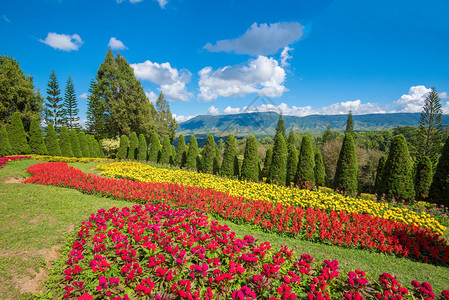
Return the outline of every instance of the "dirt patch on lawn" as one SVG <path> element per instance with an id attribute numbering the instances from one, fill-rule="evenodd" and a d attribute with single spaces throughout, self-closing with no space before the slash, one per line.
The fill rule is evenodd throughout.
<path id="1" fill-rule="evenodd" d="M 23 179 L 24 178 L 18 177 L 9 177 L 5 179 L 4 182 L 5 183 L 22 183 Z"/>

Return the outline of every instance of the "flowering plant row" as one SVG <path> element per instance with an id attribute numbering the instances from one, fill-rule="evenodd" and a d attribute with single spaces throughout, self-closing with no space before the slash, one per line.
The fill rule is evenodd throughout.
<path id="1" fill-rule="evenodd" d="M 320 299 L 437 299 L 429 283 L 413 281 L 410 290 L 404 287 L 390 274 L 383 272 L 376 281 L 370 282 L 363 271 L 357 270 L 345 273 L 340 270 L 338 261 L 325 260 L 320 264 L 307 253 L 297 257 L 286 245 L 273 252 L 269 242 L 258 243 L 251 235 L 239 238 L 225 226 L 214 221 L 209 222 L 207 216 L 194 210 L 174 209 L 165 204 L 147 204 L 146 206 L 136 205 L 131 208 L 100 210 L 81 225 L 67 258 L 65 266 L 61 273 L 61 292 L 64 299 L 174 299 L 267 299 L 271 300 Z M 449 291 L 444 290 L 438 298 L 449 300 Z"/>
<path id="2" fill-rule="evenodd" d="M 12 156 L 8 157 L 0 157 L 0 168 L 5 164 L 10 161 L 20 160 L 24 159 L 28 159 L 32 157 L 30 156 Z"/>
<path id="3" fill-rule="evenodd" d="M 248 199 L 261 200 L 273 202 L 278 202 L 296 207 L 319 209 L 329 211 L 345 211 L 349 213 L 358 213 L 367 214 L 389 220 L 399 221 L 408 224 L 420 225 L 441 234 L 447 229 L 427 213 L 414 211 L 401 207 L 392 207 L 387 203 L 383 203 L 367 199 L 358 199 L 334 193 L 328 193 L 320 191 L 313 191 L 258 182 L 251 182 L 219 177 L 211 174 L 196 173 L 183 170 L 164 170 L 152 167 L 146 164 L 131 162 L 118 162 L 107 164 L 98 165 L 97 168 L 103 170 L 101 174 L 104 176 L 134 179 L 144 182 L 165 182 L 176 183 L 208 189 L 213 189 L 218 191 L 227 192 L 231 195 Z"/>
<path id="4" fill-rule="evenodd" d="M 115 159 L 101 158 L 91 158 L 83 157 L 79 158 L 75 157 L 52 156 L 46 155 L 37 155 L 33 154 L 31 157 L 37 160 L 47 162 L 63 162 L 72 163 L 79 162 L 83 163 L 98 162 L 113 162 L 114 160 Z"/>
<path id="5" fill-rule="evenodd" d="M 218 191 L 198 188 L 169 183 L 151 183 L 120 179 L 105 178 L 90 174 L 86 174 L 72 167 L 68 167 L 66 163 L 41 163 L 29 167 L 27 171 L 33 175 L 25 180 L 26 183 L 71 187 L 86 193 L 94 193 L 142 203 L 155 202 L 163 202 L 175 207 L 186 207 L 199 209 L 239 223 L 253 224 L 258 226 L 264 230 L 282 233 L 301 238 L 331 244 L 377 250 L 381 252 L 407 257 L 425 262 L 430 262 L 443 265 L 449 265 L 449 246 L 443 238 L 429 229 L 394 221 L 382 219 L 370 215 L 362 214 L 331 211 L 327 212 L 323 210 L 310 208 L 305 209 L 291 206 L 286 204 L 237 197 Z"/>

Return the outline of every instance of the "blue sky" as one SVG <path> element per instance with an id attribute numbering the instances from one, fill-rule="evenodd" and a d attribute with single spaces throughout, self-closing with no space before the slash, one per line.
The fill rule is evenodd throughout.
<path id="1" fill-rule="evenodd" d="M 0 0 L 0 51 L 17 59 L 25 73 L 33 76 L 35 84 L 45 98 L 49 75 L 53 67 L 63 90 L 68 76 L 72 76 L 78 97 L 81 119 L 85 118 L 88 88 L 106 54 L 108 48 L 123 55 L 131 65 L 152 102 L 161 90 L 170 101 L 171 110 L 180 122 L 200 114 L 224 114 L 255 111 L 275 111 L 290 115 L 304 116 L 310 114 L 347 114 L 350 109 L 355 114 L 391 112 L 420 112 L 426 94 L 433 85 L 439 93 L 445 113 L 449 113 L 449 12 L 449 0 L 409 1 L 350 1 L 346 0 L 324 1 L 283 0 L 273 1 L 258 0 L 222 1 L 178 0 L 28 0 Z"/>

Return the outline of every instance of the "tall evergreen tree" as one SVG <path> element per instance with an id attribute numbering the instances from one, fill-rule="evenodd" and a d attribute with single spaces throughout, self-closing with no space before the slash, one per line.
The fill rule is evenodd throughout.
<path id="1" fill-rule="evenodd" d="M 428 95 L 427 95 L 421 116 L 420 120 L 418 140 L 418 157 L 428 156 L 431 160 L 432 164 L 436 165 L 441 148 L 442 136 L 442 127 L 443 127 L 441 119 L 442 115 L 442 110 L 439 96 L 434 87 Z"/>
<path id="2" fill-rule="evenodd" d="M 347 122 L 346 125 L 345 129 L 345 133 L 349 133 L 353 134 L 354 127 L 353 124 L 353 117 L 351 109 L 348 114 Z"/>
<path id="3" fill-rule="evenodd" d="M 79 137 L 77 129 L 71 129 L 70 132 L 70 137 L 72 149 L 74 157 L 80 158 L 81 156 L 82 158 L 82 154 Z"/>
<path id="4" fill-rule="evenodd" d="M 330 129 L 330 125 L 327 125 L 326 130 L 323 135 L 321 142 L 321 147 L 322 147 L 328 142 L 332 141 L 332 133 Z"/>
<path id="5" fill-rule="evenodd" d="M 66 84 L 64 100 L 62 109 L 63 113 L 63 121 L 69 130 L 74 129 L 80 129 L 79 121 L 78 112 L 79 114 L 78 104 L 72 78 L 71 78 L 70 74 Z"/>
<path id="6" fill-rule="evenodd" d="M 92 156 L 89 149 L 89 146 L 86 135 L 83 131 L 80 131 L 79 134 L 80 147 L 81 149 L 82 157 L 89 157 L 87 158 L 93 157 L 93 153 Z"/>
<path id="7" fill-rule="evenodd" d="M 69 132 L 66 126 L 64 125 L 63 125 L 60 130 L 60 145 L 62 156 L 67 157 L 72 157 L 74 156 L 73 153 L 70 136 Z"/>
<path id="8" fill-rule="evenodd" d="M 172 150 L 171 147 L 170 139 L 167 134 L 165 137 L 164 135 L 161 152 L 159 160 L 160 163 L 167 164 L 170 162 L 170 158 Z"/>
<path id="9" fill-rule="evenodd" d="M 349 131 L 345 135 L 342 146 L 337 163 L 336 173 L 333 182 L 334 188 L 338 190 L 345 191 L 349 193 L 353 193 L 357 192 L 358 188 L 358 169 L 356 151 L 353 136 Z"/>
<path id="10" fill-rule="evenodd" d="M 86 139 L 88 143 L 89 151 L 92 157 L 95 158 L 99 157 L 98 148 L 98 144 L 97 144 L 95 139 L 93 135 L 87 134 L 86 137 Z"/>
<path id="11" fill-rule="evenodd" d="M 143 134 L 139 134 L 139 144 L 138 149 L 137 160 L 142 161 L 147 160 L 147 155 L 148 155 L 147 151 L 148 151 L 147 147 L 147 142 L 144 135 Z"/>
<path id="12" fill-rule="evenodd" d="M 199 153 L 197 141 L 194 135 L 191 135 L 190 138 L 187 153 L 186 163 L 186 167 L 190 169 L 197 169 L 197 160 Z"/>
<path id="13" fill-rule="evenodd" d="M 315 155 L 315 166 L 314 170 L 315 176 L 315 180 L 316 186 L 317 186 L 321 187 L 326 186 L 327 181 L 325 169 L 322 156 L 321 151 L 317 149 Z"/>
<path id="14" fill-rule="evenodd" d="M 407 143 L 403 135 L 398 135 L 394 137 L 390 147 L 389 155 L 385 164 L 383 183 L 385 194 L 388 199 L 396 198 L 397 199 L 411 200 L 415 197 L 414 189 L 412 171 L 412 161 L 408 151 Z"/>
<path id="15" fill-rule="evenodd" d="M 264 159 L 263 166 L 262 177 L 268 178 L 268 176 L 271 166 L 273 151 L 273 149 L 272 148 L 268 148 L 266 151 L 265 157 Z"/>
<path id="16" fill-rule="evenodd" d="M 46 141 L 46 145 L 48 152 L 50 156 L 60 156 L 62 155 L 58 140 L 57 134 L 53 126 L 53 123 L 47 123 L 46 134 L 47 132 Z"/>
<path id="17" fill-rule="evenodd" d="M 117 153 L 117 158 L 119 159 L 123 159 L 127 158 L 128 154 L 129 143 L 129 139 L 126 135 L 122 135 L 120 139 L 120 146 Z"/>
<path id="18" fill-rule="evenodd" d="M 258 151 L 257 139 L 254 135 L 250 135 L 247 139 L 246 144 L 243 162 L 240 175 L 241 179 L 256 181 L 259 181 L 260 173 L 259 175 L 260 169 Z"/>
<path id="19" fill-rule="evenodd" d="M 168 135 L 170 139 L 170 143 L 172 143 L 175 137 L 175 134 L 178 127 L 178 124 L 175 119 L 171 114 L 169 105 L 161 91 L 157 100 L 156 101 L 156 109 L 158 113 L 157 119 L 158 123 L 157 129 L 160 136 Z"/>
<path id="20" fill-rule="evenodd" d="M 385 164 L 387 160 L 387 156 L 383 155 L 384 156 L 381 156 L 379 160 L 376 174 L 375 185 L 375 191 L 379 196 L 385 193 L 384 186 L 384 181 L 383 183 L 384 178 L 384 174 Z"/>
<path id="21" fill-rule="evenodd" d="M 204 173 L 208 173 L 212 174 L 213 172 L 213 163 L 215 155 L 215 143 L 214 138 L 212 134 L 209 134 L 207 138 L 206 144 L 203 150 L 202 161 L 202 172 Z"/>
<path id="22" fill-rule="evenodd" d="M 287 172 L 287 148 L 284 137 L 282 133 L 278 133 L 275 137 L 273 150 L 272 159 L 269 171 L 267 178 L 267 182 L 273 182 L 281 184 L 285 184 Z"/>
<path id="23" fill-rule="evenodd" d="M 98 151 L 97 150 L 98 156 L 99 158 L 103 158 L 105 157 L 105 153 L 102 146 L 102 141 L 97 140 L 93 135 L 93 138 L 97 147 Z"/>
<path id="24" fill-rule="evenodd" d="M 436 203 L 444 206 L 449 207 L 449 139 L 447 139 L 442 150 L 433 178 L 430 188 L 429 192 L 429 196 L 430 200 Z"/>
<path id="25" fill-rule="evenodd" d="M 12 115 L 12 121 L 8 132 L 9 136 L 9 140 L 12 150 L 12 154 L 28 154 L 32 151 L 28 143 L 21 117 L 19 112 L 14 112 Z"/>
<path id="26" fill-rule="evenodd" d="M 424 156 L 419 159 L 416 165 L 415 176 L 415 199 L 419 201 L 426 200 L 427 196 L 428 197 L 430 185 L 431 185 L 433 172 L 432 169 L 432 162 L 428 156 Z"/>
<path id="27" fill-rule="evenodd" d="M 154 131 L 152 131 L 151 136 L 150 144 L 148 154 L 148 160 L 154 162 L 158 162 L 159 159 L 161 154 L 161 147 L 160 140 L 158 134 Z"/>
<path id="28" fill-rule="evenodd" d="M 47 92 L 47 96 L 45 106 L 45 120 L 47 124 L 51 123 L 56 131 L 58 132 L 60 127 L 64 122 L 64 115 L 62 99 L 60 96 L 60 91 L 59 86 L 56 75 L 53 69 L 52 70 L 48 84 Z"/>
<path id="29" fill-rule="evenodd" d="M 221 163 L 221 156 L 220 151 L 218 147 L 216 147 L 215 150 L 215 155 L 213 161 L 213 174 L 215 175 L 220 173 Z"/>
<path id="30" fill-rule="evenodd" d="M 286 131 L 284 121 L 282 117 L 282 114 L 280 114 L 279 117 L 276 128 L 275 137 L 280 133 L 283 137 L 284 138 L 284 142 L 287 137 L 286 135 Z"/>
<path id="31" fill-rule="evenodd" d="M 48 154 L 47 148 L 46 148 L 44 140 L 42 131 L 39 125 L 39 120 L 36 118 L 32 120 L 30 127 L 30 139 L 29 144 L 31 149 L 31 153 L 35 154 L 46 155 Z"/>
<path id="32" fill-rule="evenodd" d="M 0 128 L 0 157 L 6 156 L 12 154 L 12 150 L 11 146 L 9 142 L 8 134 L 5 126 Z"/>
<path id="33" fill-rule="evenodd" d="M 178 138 L 176 150 L 175 163 L 177 166 L 181 167 L 185 167 L 186 159 L 186 148 L 185 139 L 183 135 L 181 134 Z"/>
<path id="34" fill-rule="evenodd" d="M 88 100 L 87 121 L 87 131 L 93 135 L 98 138 L 103 138 L 107 136 L 107 123 L 106 106 L 104 98 L 101 97 L 95 80 L 92 80 L 90 83 Z"/>
<path id="35" fill-rule="evenodd" d="M 229 134 L 226 139 L 224 151 L 223 156 L 223 160 L 221 168 L 221 175 L 230 177 L 235 176 L 239 177 L 239 167 L 237 155 L 237 144 L 234 135 L 230 134 Z"/>
<path id="36" fill-rule="evenodd" d="M 291 143 L 287 143 L 288 154 L 287 158 L 286 185 L 289 187 L 294 180 L 297 169 L 298 161 L 298 155 L 299 155 L 297 150 L 295 144 Z M 290 137 L 289 135 L 289 139 L 290 141 Z"/>
<path id="37" fill-rule="evenodd" d="M 139 144 L 139 140 L 137 135 L 136 132 L 132 132 L 129 138 L 130 144 L 129 143 L 128 155 L 128 159 L 136 159 L 137 157 L 137 153 Z"/>
<path id="38" fill-rule="evenodd" d="M 314 170 L 315 166 L 315 160 L 313 147 L 311 139 L 309 135 L 304 135 L 301 143 L 301 147 L 299 155 L 297 168 L 295 176 L 295 185 L 297 185 L 301 188 L 306 189 L 312 189 L 315 185 L 315 174 Z"/>

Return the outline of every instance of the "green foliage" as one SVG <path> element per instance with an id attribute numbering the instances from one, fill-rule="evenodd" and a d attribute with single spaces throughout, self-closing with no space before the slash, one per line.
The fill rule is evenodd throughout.
<path id="1" fill-rule="evenodd" d="M 260 171 L 257 140 L 254 135 L 250 135 L 247 139 L 246 144 L 243 162 L 240 175 L 241 179 L 256 181 L 259 181 Z"/>
<path id="2" fill-rule="evenodd" d="M 73 154 L 73 156 L 78 158 L 82 157 L 82 153 L 81 149 L 80 142 L 77 129 L 71 129 L 70 132 L 70 137 Z"/>
<path id="3" fill-rule="evenodd" d="M 357 192 L 358 188 L 358 170 L 357 159 L 354 141 L 352 133 L 346 133 L 343 142 L 342 146 L 337 163 L 336 171 L 333 183 L 335 189 L 342 191 L 353 193 Z"/>
<path id="4" fill-rule="evenodd" d="M 46 145 L 48 152 L 49 155 L 54 156 L 61 156 L 61 150 L 59 144 L 57 135 L 52 123 L 46 123 L 48 124 L 46 130 L 47 135 L 46 138 Z"/>
<path id="5" fill-rule="evenodd" d="M 98 152 L 98 154 L 100 158 L 104 158 L 105 157 L 105 153 L 102 146 L 102 141 L 99 141 L 94 137 L 95 142 L 97 146 Z"/>
<path id="6" fill-rule="evenodd" d="M 432 162 L 428 156 L 424 156 L 416 163 L 415 178 L 415 199 L 418 201 L 426 200 L 427 196 L 428 197 L 430 185 L 431 185 L 433 172 L 432 169 Z"/>
<path id="7" fill-rule="evenodd" d="M 69 129 L 80 129 L 79 121 L 78 112 L 79 114 L 78 104 L 74 87 L 73 82 L 70 75 L 69 76 L 66 84 L 65 95 L 62 109 L 64 114 L 63 120 L 66 125 Z"/>
<path id="8" fill-rule="evenodd" d="M 221 168 L 221 175 L 226 176 L 232 177 L 233 176 L 239 176 L 239 167 L 237 155 L 237 144 L 234 135 L 230 134 L 231 135 L 228 135 L 226 140 L 225 145 L 223 156 L 223 160 Z"/>
<path id="9" fill-rule="evenodd" d="M 322 187 L 326 186 L 327 183 L 325 169 L 321 152 L 317 148 L 315 155 L 315 166 L 314 170 L 315 178 L 315 182 L 316 186 Z"/>
<path id="10" fill-rule="evenodd" d="M 197 169 L 197 165 L 199 153 L 198 146 L 196 139 L 194 135 L 191 135 L 190 138 L 187 153 L 186 163 L 186 167 L 190 169 Z"/>
<path id="11" fill-rule="evenodd" d="M 118 159 L 123 159 L 127 158 L 128 149 L 129 145 L 129 139 L 126 135 L 122 135 L 120 139 L 120 146 L 116 155 Z"/>
<path id="12" fill-rule="evenodd" d="M 137 151 L 137 160 L 142 161 L 147 160 L 147 151 L 148 151 L 147 147 L 147 142 L 144 135 L 143 134 L 139 134 L 139 143 Z"/>
<path id="13" fill-rule="evenodd" d="M 429 196 L 432 201 L 438 204 L 444 205 L 449 208 L 449 139 L 447 139 L 442 150 L 436 169 L 429 192 Z"/>
<path id="14" fill-rule="evenodd" d="M 321 142 L 321 146 L 322 146 L 326 143 L 333 140 L 333 138 L 332 133 L 330 129 L 330 125 L 327 125 L 326 130 L 323 135 L 322 138 Z"/>
<path id="15" fill-rule="evenodd" d="M 384 177 L 384 173 L 385 165 L 387 160 L 387 156 L 383 155 L 384 156 L 380 157 L 376 174 L 375 185 L 375 192 L 376 194 L 381 195 L 385 193 L 384 187 L 384 183 L 383 181 Z"/>
<path id="16" fill-rule="evenodd" d="M 152 131 L 151 136 L 150 144 L 148 152 L 148 160 L 154 162 L 158 162 L 160 158 L 161 153 L 161 145 L 160 140 L 158 134 L 154 131 Z"/>
<path id="17" fill-rule="evenodd" d="M 66 126 L 64 125 L 63 125 L 60 130 L 60 139 L 59 143 L 60 143 L 61 152 L 62 156 L 67 157 L 74 157 L 72 148 L 70 135 L 68 130 Z"/>
<path id="18" fill-rule="evenodd" d="M 158 113 L 157 116 L 157 125 L 158 123 L 157 130 L 159 136 L 163 136 L 168 135 L 171 143 L 173 142 L 177 128 L 178 128 L 178 124 L 175 119 L 171 114 L 169 105 L 161 91 L 159 96 L 156 102 L 156 109 Z"/>
<path id="19" fill-rule="evenodd" d="M 101 97 L 98 90 L 98 86 L 94 79 L 90 83 L 88 100 L 87 119 L 87 131 L 92 134 L 98 138 L 102 138 L 107 136 L 107 123 L 106 106 L 104 98 Z"/>
<path id="20" fill-rule="evenodd" d="M 102 139 L 101 142 L 101 147 L 102 151 L 101 151 L 104 155 L 105 153 L 107 157 L 112 157 L 112 154 L 117 152 L 116 151 L 120 148 L 120 138 L 118 137 L 114 139 Z"/>
<path id="21" fill-rule="evenodd" d="M 164 136 L 162 146 L 162 151 L 161 149 L 160 155 L 159 162 L 164 164 L 168 164 L 170 161 L 171 152 L 172 152 L 170 140 L 169 136 L 165 135 L 167 136 Z"/>
<path id="22" fill-rule="evenodd" d="M 218 147 L 216 147 L 215 150 L 215 155 L 213 161 L 213 174 L 215 175 L 220 173 L 220 172 L 221 164 L 220 166 L 221 160 L 221 156 L 220 151 Z"/>
<path id="23" fill-rule="evenodd" d="M 39 120 L 36 118 L 32 120 L 30 127 L 30 139 L 29 143 L 31 151 L 34 154 L 47 155 L 48 153 L 44 140 L 42 130 L 39 125 Z"/>
<path id="24" fill-rule="evenodd" d="M 12 154 L 12 150 L 11 146 L 9 142 L 8 134 L 5 126 L 0 128 L 0 157 L 10 155 Z"/>
<path id="25" fill-rule="evenodd" d="M 12 119 L 12 114 L 15 112 L 19 112 L 25 128 L 28 130 L 32 119 L 36 118 L 40 119 L 40 115 L 42 107 L 42 99 L 37 89 L 35 89 L 32 76 L 24 74 L 20 67 L 18 62 L 9 56 L 0 56 L 0 127 L 11 123 Z"/>
<path id="26" fill-rule="evenodd" d="M 315 186 L 315 171 L 314 173 L 315 163 L 314 151 L 313 148 L 312 141 L 309 135 L 304 135 L 302 139 L 297 168 L 294 181 L 296 186 L 297 184 L 301 188 L 310 189 Z"/>
<path id="27" fill-rule="evenodd" d="M 271 164 L 270 167 L 267 178 L 267 182 L 272 182 L 281 184 L 285 184 L 287 171 L 287 148 L 284 137 L 280 132 L 275 137 Z"/>
<path id="28" fill-rule="evenodd" d="M 284 143 L 287 136 L 286 135 L 285 123 L 282 117 L 282 114 L 280 114 L 279 117 L 276 128 L 275 137 L 280 133 L 284 137 Z"/>
<path id="29" fill-rule="evenodd" d="M 86 135 L 83 131 L 80 131 L 79 134 L 80 147 L 81 149 L 82 157 L 89 157 L 87 158 L 94 156 L 90 154 L 89 146 Z"/>
<path id="30" fill-rule="evenodd" d="M 266 151 L 266 152 L 263 164 L 262 177 L 268 178 L 269 171 L 271 167 L 272 158 L 273 154 L 273 150 L 272 148 L 268 148 Z"/>
<path id="31" fill-rule="evenodd" d="M 53 69 L 52 70 L 47 87 L 47 96 L 45 104 L 45 120 L 47 124 L 51 123 L 56 131 L 59 131 L 60 126 L 64 123 L 64 118 L 63 103 L 61 103 L 62 99 L 59 95 L 60 95 L 60 91 L 59 86 L 56 75 Z"/>
<path id="32" fill-rule="evenodd" d="M 178 138 L 177 145 L 176 149 L 175 164 L 180 167 L 185 167 L 187 155 L 186 151 L 186 147 L 185 140 L 184 136 L 181 134 Z"/>
<path id="33" fill-rule="evenodd" d="M 415 197 L 412 173 L 412 161 L 408 151 L 406 140 L 403 135 L 396 135 L 393 139 L 388 157 L 384 167 L 383 189 L 388 199 L 394 198 L 400 200 L 411 200 Z"/>
<path id="34" fill-rule="evenodd" d="M 97 142 L 94 137 L 93 135 L 87 134 L 86 137 L 88 143 L 89 151 L 91 155 L 91 157 L 95 157 L 94 158 L 101 156 L 100 155 L 98 152 L 98 146 Z"/>
<path id="35" fill-rule="evenodd" d="M 206 144 L 203 150 L 202 157 L 202 172 L 205 173 L 213 173 L 213 165 L 215 154 L 215 143 L 214 138 L 212 134 L 209 134 L 207 138 Z"/>
<path id="36" fill-rule="evenodd" d="M 10 145 L 11 145 L 13 155 L 14 154 L 28 154 L 32 151 L 28 143 L 21 117 L 21 115 L 18 111 L 12 114 L 12 120 L 11 125 L 8 132 Z"/>
<path id="37" fill-rule="evenodd" d="M 288 154 L 287 159 L 286 181 L 286 185 L 289 186 L 294 180 L 297 169 L 298 161 L 298 152 L 294 143 L 287 143 Z M 290 137 L 289 135 L 289 139 L 290 141 Z"/>
<path id="38" fill-rule="evenodd" d="M 353 134 L 354 133 L 353 130 L 354 130 L 353 121 L 352 111 L 350 110 L 348 114 L 347 121 L 345 129 L 345 133 L 349 133 Z"/>
<path id="39" fill-rule="evenodd" d="M 132 132 L 129 139 L 130 145 L 129 143 L 128 155 L 128 159 L 136 159 L 137 157 L 137 153 L 139 144 L 139 140 L 137 135 L 136 132 Z"/>

